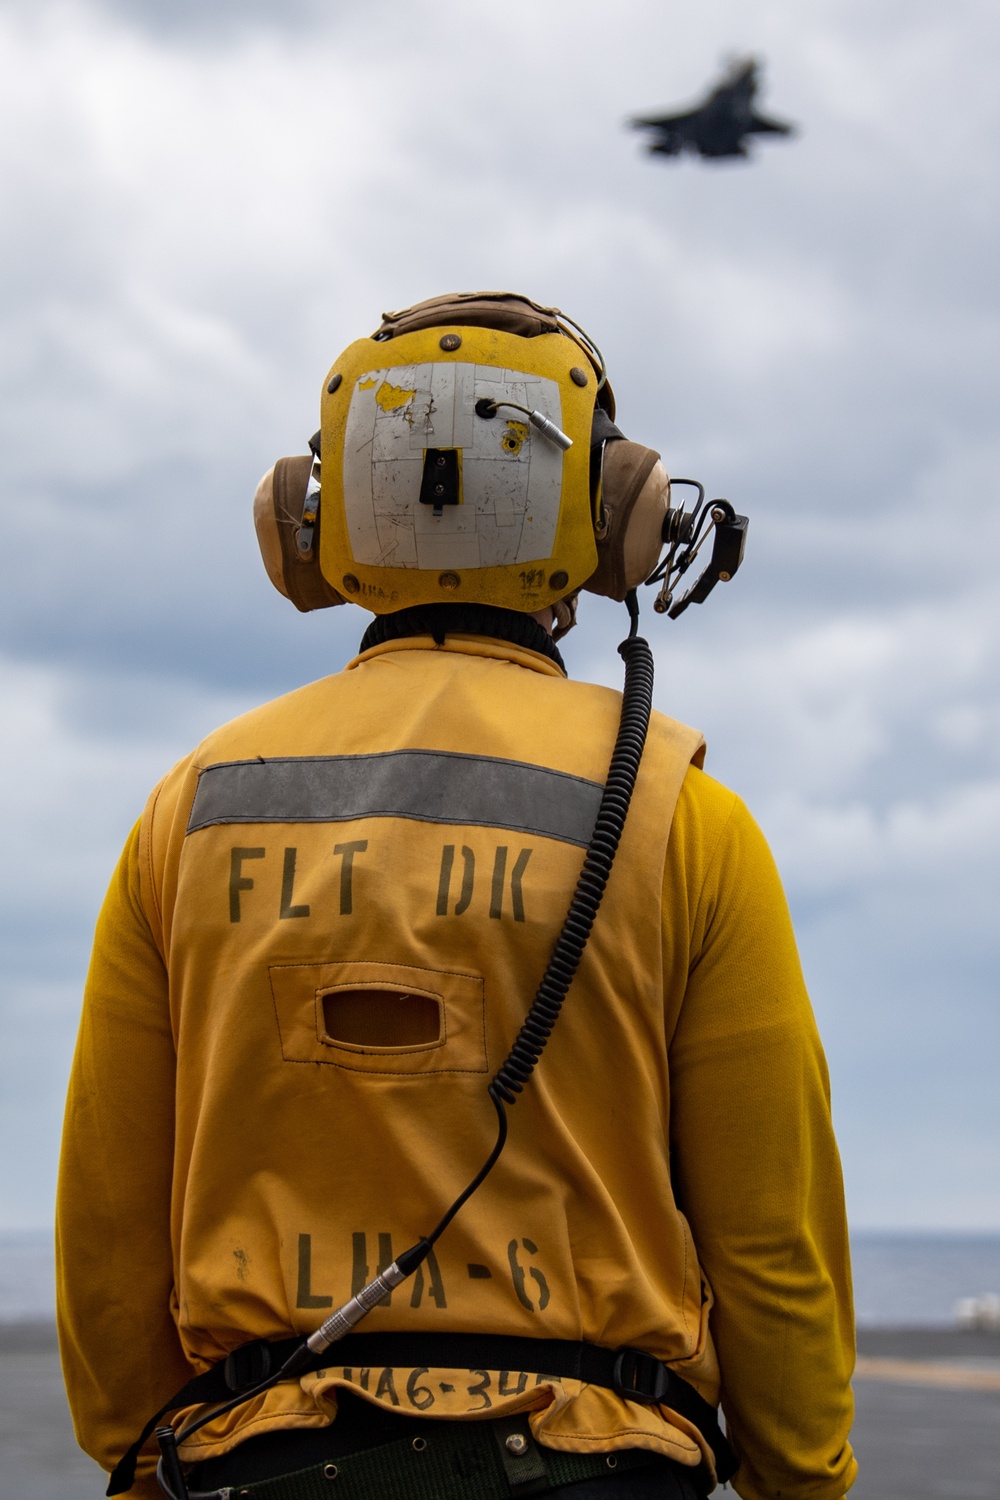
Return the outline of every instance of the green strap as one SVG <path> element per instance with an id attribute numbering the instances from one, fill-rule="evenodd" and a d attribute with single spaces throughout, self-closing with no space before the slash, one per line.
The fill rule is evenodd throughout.
<path id="1" fill-rule="evenodd" d="M 232 1500 L 397 1500 L 510 1500 L 581 1481 L 658 1463 L 674 1470 L 675 1464 L 649 1452 L 633 1449 L 598 1455 L 561 1452 L 538 1445 L 531 1436 L 526 1417 L 479 1422 L 442 1422 L 440 1435 L 404 1439 L 274 1478 L 231 1488 Z"/>

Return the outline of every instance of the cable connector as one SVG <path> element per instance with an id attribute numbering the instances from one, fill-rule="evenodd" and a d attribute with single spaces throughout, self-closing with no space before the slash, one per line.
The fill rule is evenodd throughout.
<path id="1" fill-rule="evenodd" d="M 528 412 L 529 420 L 534 427 L 557 446 L 564 451 L 568 450 L 572 445 L 572 439 L 540 411 L 533 409 Z"/>
<path id="2" fill-rule="evenodd" d="M 403 1253 L 390 1265 L 331 1315 L 305 1342 L 301 1349 L 318 1356 L 349 1332 L 385 1297 L 411 1275 L 425 1259 L 431 1248 L 431 1241 L 424 1239 Z M 290 1360 L 283 1369 L 282 1374 L 295 1372 L 287 1370 Z M 309 1356 L 303 1354 L 302 1362 Z M 297 1350 L 292 1360 L 299 1355 Z"/>
<path id="3" fill-rule="evenodd" d="M 511 401 L 497 401 L 484 396 L 475 403 L 475 413 L 486 420 L 495 417 L 500 407 L 519 411 L 526 415 L 531 425 L 550 441 L 564 451 L 573 446 L 573 440 L 542 412 Z"/>
<path id="4" fill-rule="evenodd" d="M 184 1474 L 180 1462 L 175 1431 L 171 1424 L 156 1428 L 155 1436 L 161 1455 L 157 1469 L 157 1477 L 161 1486 L 172 1500 L 188 1500 L 188 1490 Z"/>

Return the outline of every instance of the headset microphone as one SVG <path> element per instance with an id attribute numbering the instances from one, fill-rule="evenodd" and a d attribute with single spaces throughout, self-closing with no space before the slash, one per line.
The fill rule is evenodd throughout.
<path id="1" fill-rule="evenodd" d="M 699 497 L 694 511 L 670 510 L 664 520 L 661 539 L 669 548 L 666 558 L 645 581 L 649 585 L 661 582 L 662 586 L 654 602 L 654 610 L 675 620 L 691 603 L 702 603 L 718 582 L 729 582 L 742 564 L 749 518 L 738 514 L 727 500 L 718 498 L 706 504 L 704 487 L 699 481 L 675 478 L 670 483 L 698 488 Z M 697 580 L 678 601 L 674 603 L 674 589 L 691 566 L 709 535 L 713 535 L 713 549 L 709 562 Z"/>

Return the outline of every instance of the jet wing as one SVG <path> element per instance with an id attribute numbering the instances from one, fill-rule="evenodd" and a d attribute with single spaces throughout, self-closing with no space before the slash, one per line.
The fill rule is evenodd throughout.
<path id="1" fill-rule="evenodd" d="M 772 119 L 753 113 L 747 127 L 747 132 L 760 133 L 773 133 L 785 135 L 795 134 L 795 127 L 790 124 Z"/>
<path id="2" fill-rule="evenodd" d="M 702 111 L 696 110 L 690 112 L 660 117 L 634 117 L 628 122 L 632 128 L 646 128 L 671 132 L 689 126 L 699 119 Z"/>

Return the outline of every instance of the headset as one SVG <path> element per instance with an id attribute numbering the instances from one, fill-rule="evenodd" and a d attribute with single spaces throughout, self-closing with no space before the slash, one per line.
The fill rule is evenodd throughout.
<path id="1" fill-rule="evenodd" d="M 418 602 L 460 603 L 466 597 L 530 612 L 549 603 L 556 609 L 555 639 L 573 626 L 579 589 L 621 602 L 643 583 L 663 583 L 653 608 L 676 618 L 690 603 L 702 603 L 716 583 L 733 578 L 742 560 L 748 522 L 725 499 L 708 502 L 699 482 L 667 476 L 659 452 L 628 439 L 615 422 L 616 406 L 603 355 L 589 335 L 563 313 L 511 293 L 467 293 L 436 298 L 388 315 L 370 339 L 352 345 L 332 369 L 324 385 L 324 426 L 310 440 L 308 455 L 279 459 L 259 483 L 254 502 L 255 527 L 266 571 L 274 587 L 303 612 L 357 601 L 378 615 Z M 524 363 L 538 349 L 534 364 L 559 378 L 564 408 L 571 409 L 585 449 L 563 489 L 585 486 L 589 504 L 589 526 L 579 512 L 572 517 L 575 539 L 565 559 L 554 550 L 538 571 L 548 575 L 527 599 L 519 579 L 512 596 L 506 576 L 516 567 L 427 570 L 426 592 L 417 599 L 413 574 L 401 574 L 403 594 L 392 599 L 374 576 L 389 571 L 380 563 L 367 580 L 342 526 L 334 549 L 323 536 L 325 510 L 343 510 L 344 406 L 352 382 L 365 387 L 367 369 L 379 359 L 379 346 L 424 335 L 418 354 L 441 361 L 459 358 L 476 335 L 495 363 L 500 352 Z M 475 400 L 472 428 L 489 426 L 506 410 L 519 412 L 528 422 L 501 418 L 496 471 L 529 430 L 545 458 L 567 455 L 576 442 L 549 415 L 500 394 Z M 462 449 L 433 443 L 424 446 L 422 470 L 413 480 L 414 511 L 427 506 L 431 526 L 460 502 Z M 673 593 L 712 533 L 712 557 L 695 585 L 674 604 Z M 696 487 L 699 498 L 691 511 L 672 507 L 672 485 Z M 400 370 L 412 370 L 401 355 Z M 324 466 L 327 447 L 334 451 Z"/>

